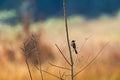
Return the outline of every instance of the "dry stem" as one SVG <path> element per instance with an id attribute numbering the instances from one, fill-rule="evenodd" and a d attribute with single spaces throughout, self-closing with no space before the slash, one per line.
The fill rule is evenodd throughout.
<path id="1" fill-rule="evenodd" d="M 66 31 L 66 36 L 68 45 L 70 58 L 71 64 L 71 80 L 75 80 L 73 79 L 74 77 L 73 78 L 74 75 L 74 70 L 73 65 L 74 67 L 73 60 L 72 53 L 70 45 L 69 34 L 67 21 L 66 10 L 66 0 L 63 1 L 64 14 L 65 25 Z"/>

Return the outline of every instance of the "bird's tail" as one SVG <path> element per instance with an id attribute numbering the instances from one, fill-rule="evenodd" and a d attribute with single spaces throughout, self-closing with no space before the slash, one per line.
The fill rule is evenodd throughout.
<path id="1" fill-rule="evenodd" d="M 75 53 L 78 54 L 77 50 L 75 48 Z"/>

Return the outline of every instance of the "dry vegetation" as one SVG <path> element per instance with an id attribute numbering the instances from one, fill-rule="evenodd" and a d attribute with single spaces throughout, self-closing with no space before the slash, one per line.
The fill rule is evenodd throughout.
<path id="1" fill-rule="evenodd" d="M 109 41 L 109 43 L 106 48 L 102 51 L 100 56 L 87 68 L 82 72 L 74 79 L 79 80 L 119 80 L 120 78 L 120 61 L 119 63 L 120 57 L 120 51 L 119 53 L 120 45 L 119 37 L 120 31 L 119 33 L 120 28 L 119 25 L 120 25 L 119 21 L 120 19 L 118 15 L 116 18 L 99 18 L 101 19 L 87 21 L 80 18 L 72 17 L 68 19 L 69 24 L 70 28 L 70 33 L 71 39 L 75 39 L 76 40 L 77 48 L 80 53 L 76 55 L 73 56 L 75 60 L 76 70 L 82 69 L 86 64 L 88 64 L 91 59 L 94 58 L 98 51 L 103 47 L 105 43 Z M 16 28 L 13 28 L 6 25 L 0 25 L 0 65 L 1 63 L 0 70 L 0 80 L 29 80 L 29 75 L 27 70 L 27 66 L 25 64 L 23 53 L 20 49 L 23 45 L 23 42 L 26 40 L 19 24 Z M 39 40 L 40 47 L 42 47 L 40 53 L 44 56 L 42 56 L 44 63 L 42 66 L 43 69 L 52 73 L 58 76 L 60 76 L 59 70 L 60 71 L 62 75 L 62 72 L 69 73 L 65 70 L 56 68 L 50 65 L 48 62 L 51 62 L 55 64 L 63 66 L 68 67 L 64 60 L 57 49 L 54 44 L 58 44 L 61 49 L 64 53 L 67 53 L 66 45 L 65 32 L 63 27 L 63 20 L 61 19 L 49 19 L 47 21 L 31 25 L 31 33 L 34 33 L 39 34 L 40 39 Z M 33 78 L 33 80 L 40 80 L 39 72 L 34 66 L 30 64 L 30 68 L 32 72 Z M 55 80 L 59 79 L 55 77 L 43 72 L 43 76 L 45 80 L 50 80 L 48 79 Z M 48 55 L 51 56 L 52 59 L 48 59 Z M 64 55 L 69 58 L 68 53 Z M 77 58 L 78 60 L 77 62 L 76 60 Z M 83 47 L 80 46 L 84 45 L 83 46 Z M 34 57 L 33 54 L 32 57 Z"/>
<path id="2" fill-rule="evenodd" d="M 29 17 L 27 20 L 26 16 L 24 20 L 25 20 L 23 26 L 24 26 L 23 30 L 20 24 L 15 26 L 15 27 L 4 24 L 0 24 L 0 76 L 0 80 L 120 80 L 120 51 L 119 53 L 120 43 L 119 38 L 120 30 L 119 32 L 120 26 L 120 21 L 119 23 L 120 18 L 119 14 L 115 17 L 109 18 L 111 17 L 104 16 L 104 15 L 98 19 L 89 20 L 85 20 L 85 19 L 79 16 L 72 16 L 68 18 L 68 23 L 70 24 L 67 24 L 66 11 L 65 3 L 64 2 L 63 8 L 64 6 L 64 20 L 59 18 L 52 18 L 47 20 L 43 22 L 39 22 L 31 25 L 30 30 L 31 31 L 28 30 L 29 24 Z M 74 40 L 76 41 L 78 55 L 77 53 L 76 55 L 74 51 L 71 47 L 70 43 L 73 39 Z M 65 22 L 65 28 L 64 26 L 63 22 L 64 24 Z"/>
<path id="3" fill-rule="evenodd" d="M 37 44 L 33 42 L 36 42 L 33 35 L 31 38 L 31 35 L 26 36 L 24 31 L 22 31 L 21 25 L 17 25 L 13 27 L 3 24 L 0 25 L 0 65 L 1 63 L 0 70 L 0 80 L 29 80 L 29 74 L 31 72 L 30 76 L 31 75 L 32 75 L 31 80 L 40 80 L 42 79 L 47 80 L 51 79 L 52 80 L 58 80 L 56 79 L 64 80 L 62 79 L 68 80 L 70 77 L 68 70 L 60 69 L 52 65 L 54 64 L 66 67 L 68 67 L 67 63 L 65 62 L 63 57 L 60 55 L 58 50 L 55 46 L 55 44 L 58 44 L 61 50 L 67 58 L 68 59 L 69 59 L 68 50 L 66 44 L 67 46 L 65 35 L 64 23 L 63 19 L 59 19 L 53 18 L 40 23 L 32 24 L 30 30 L 30 34 L 37 34 L 39 37 Z M 120 78 L 120 61 L 119 63 L 120 58 L 120 54 L 119 50 L 120 46 L 119 36 L 120 32 L 119 30 L 120 28 L 120 24 L 119 19 L 120 21 L 120 17 L 119 15 L 113 18 L 112 18 L 104 16 L 98 19 L 94 20 L 85 20 L 85 19 L 78 16 L 73 16 L 69 18 L 68 17 L 69 27 L 69 31 L 70 41 L 72 40 L 76 40 L 77 48 L 78 52 L 77 56 L 72 50 L 73 55 L 73 59 L 75 67 L 71 66 L 76 69 L 74 73 L 78 71 L 83 69 L 83 70 L 80 74 L 75 77 L 75 80 L 119 80 Z M 84 65 L 85 66 L 90 63 L 90 62 L 104 46 L 108 41 L 109 43 L 100 54 L 95 61 L 86 68 L 85 69 L 84 68 Z M 39 66 L 41 77 L 39 74 L 38 67 L 40 63 L 40 68 Z M 35 44 L 36 45 L 38 45 L 36 50 Z M 41 57 L 39 58 L 35 58 L 39 56 Z M 28 70 L 30 70 L 30 71 L 28 74 Z M 27 67 L 25 64 L 26 61 Z M 71 63 L 72 65 L 72 60 Z M 49 63 L 54 63 L 52 64 Z"/>

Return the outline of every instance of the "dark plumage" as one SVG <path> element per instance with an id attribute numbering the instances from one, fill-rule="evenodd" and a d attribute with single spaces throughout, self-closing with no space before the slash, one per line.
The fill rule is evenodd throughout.
<path id="1" fill-rule="evenodd" d="M 76 47 L 76 45 L 75 40 L 72 40 L 71 45 L 73 48 L 76 54 L 78 54 Z"/>

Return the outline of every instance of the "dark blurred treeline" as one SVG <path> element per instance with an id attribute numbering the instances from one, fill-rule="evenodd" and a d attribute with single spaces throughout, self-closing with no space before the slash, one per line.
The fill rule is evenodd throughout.
<path id="1" fill-rule="evenodd" d="M 97 17 L 101 15 L 101 14 L 105 14 L 114 15 L 117 13 L 120 8 L 120 0 L 69 0 L 68 5 L 69 3 L 69 9 L 68 7 L 69 12 L 72 12 L 69 14 L 80 14 L 84 15 L 88 17 Z"/>
<path id="2" fill-rule="evenodd" d="M 114 14 L 117 13 L 120 7 L 120 0 L 67 0 L 67 7 L 68 15 L 78 14 L 88 17 L 97 17 L 101 15 L 102 14 L 116 15 Z M 62 9 L 63 0 L 33 0 L 35 1 L 34 8 L 34 14 L 35 12 L 34 17 L 37 19 L 41 18 L 39 17 L 42 16 L 46 17 L 57 16 L 62 16 L 63 8 Z M 21 6 L 21 1 L 24 1 L 22 0 L 0 0 L 0 10 L 3 10 L 8 9 L 6 10 L 14 9 L 18 11 L 19 14 L 19 9 Z M 28 0 L 30 1 L 32 0 Z"/>

